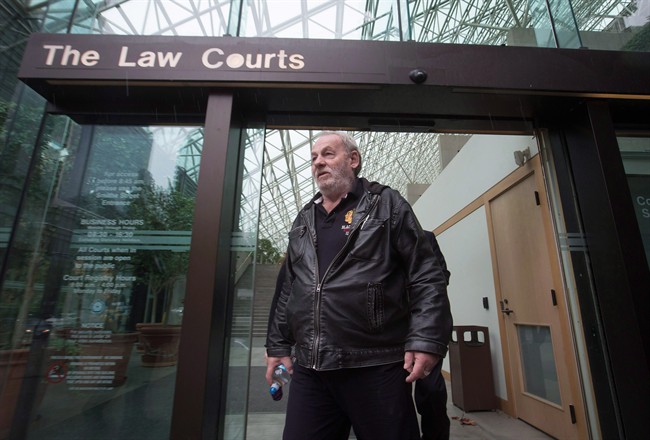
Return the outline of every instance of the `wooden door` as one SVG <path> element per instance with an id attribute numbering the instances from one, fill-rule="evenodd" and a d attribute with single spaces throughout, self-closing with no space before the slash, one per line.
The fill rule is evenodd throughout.
<path id="1" fill-rule="evenodd" d="M 536 168 L 530 166 L 531 172 L 488 202 L 496 266 L 498 305 L 507 341 L 503 344 L 511 376 L 508 399 L 514 399 L 514 406 L 517 417 L 558 439 L 586 438 L 587 432 L 578 378 L 577 364 L 572 348 L 572 341 L 558 259 L 538 159 Z"/>

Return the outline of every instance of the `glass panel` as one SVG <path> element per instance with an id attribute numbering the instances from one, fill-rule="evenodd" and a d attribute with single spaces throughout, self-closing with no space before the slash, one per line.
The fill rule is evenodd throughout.
<path id="1" fill-rule="evenodd" d="M 537 47 L 556 47 L 557 45 L 555 35 L 554 35 L 552 22 L 548 8 L 548 4 L 546 0 L 530 0 L 530 12 L 532 21 L 536 23 L 534 27 L 534 33 Z"/>
<path id="2" fill-rule="evenodd" d="M 198 127 L 79 126 L 64 116 L 48 116 L 40 143 L 39 158 L 30 180 L 21 217 L 7 259 L 7 270 L 0 298 L 4 327 L 0 344 L 15 358 L 23 352 L 22 372 L 13 370 L 14 390 L 11 396 L 3 392 L 2 408 L 15 408 L 21 420 L 8 413 L 6 419 L 28 439 L 112 438 L 168 438 L 185 288 L 202 133 Z"/>
<path id="3" fill-rule="evenodd" d="M 650 14 L 650 2 L 644 0 L 640 1 L 603 1 L 573 0 L 573 7 L 583 46 L 592 49 L 611 50 L 650 51 L 650 24 L 647 19 Z"/>
<path id="4" fill-rule="evenodd" d="M 57 33 L 78 33 L 153 35 L 210 36 L 235 35 L 239 36 L 397 41 L 415 40 L 420 42 L 557 47 L 552 32 L 549 9 L 552 13 L 560 47 L 579 47 L 576 25 L 584 46 L 595 49 L 624 50 L 648 50 L 650 24 L 645 24 L 649 6 L 646 1 L 602 0 L 527 0 L 487 1 L 465 0 L 377 0 L 373 1 L 359 0 L 333 1 L 315 0 L 232 1 L 164 2 L 157 0 L 129 0 L 117 1 L 87 0 L 82 2 L 69 0 L 53 2 L 37 2 L 29 9 L 21 12 L 30 18 L 24 22 L 33 27 L 35 23 L 42 24 L 42 31 Z"/>
<path id="5" fill-rule="evenodd" d="M 246 419 L 249 402 L 249 379 L 252 386 L 251 403 L 267 397 L 259 394 L 265 388 L 257 386 L 259 379 L 264 377 L 264 373 L 257 364 L 251 375 L 251 347 L 260 345 L 258 340 L 253 341 L 253 322 L 256 263 L 256 245 L 257 241 L 264 141 L 264 128 L 249 128 L 243 132 L 241 149 L 243 153 L 241 172 L 239 205 L 235 211 L 237 216 L 234 223 L 237 227 L 232 233 L 232 245 L 231 254 L 234 271 L 233 318 L 230 329 L 228 368 L 228 379 L 226 395 L 226 416 L 225 439 L 244 440 L 246 436 Z M 256 349 L 255 361 L 263 360 L 265 356 Z"/>
<path id="6" fill-rule="evenodd" d="M 569 0 L 549 0 L 550 11 L 553 18 L 553 24 L 557 41 L 557 47 L 562 48 L 581 48 L 581 43 L 571 3 Z"/>
<path id="7" fill-rule="evenodd" d="M 0 267 L 5 256 L 11 230 L 20 205 L 25 176 L 27 175 L 37 139 L 38 129 L 45 105 L 45 101 L 28 87 L 19 87 L 20 95 L 16 103 L 0 95 Z"/>
<path id="8" fill-rule="evenodd" d="M 561 405 L 560 394 L 550 330 L 548 326 L 517 325 L 522 367 L 524 386 L 524 391 L 559 405 Z"/>
<path id="9" fill-rule="evenodd" d="M 626 174 L 639 227 L 645 250 L 646 258 L 650 267 L 650 137 L 640 137 L 636 138 L 626 137 L 619 137 L 618 142 Z"/>

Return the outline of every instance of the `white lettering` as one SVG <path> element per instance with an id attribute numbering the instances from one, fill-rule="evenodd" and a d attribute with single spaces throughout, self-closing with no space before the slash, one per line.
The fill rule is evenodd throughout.
<path id="1" fill-rule="evenodd" d="M 53 64 L 55 55 L 57 50 L 62 49 L 65 47 L 61 45 L 45 45 L 42 47 L 48 51 L 45 64 L 49 66 Z"/>
<path id="2" fill-rule="evenodd" d="M 642 205 L 640 206 L 646 205 L 650 205 L 650 198 L 647 198 L 643 196 L 637 196 L 636 200 L 638 205 Z"/>
<path id="3" fill-rule="evenodd" d="M 47 55 L 45 64 L 49 66 L 53 65 L 56 61 L 57 51 L 63 49 L 60 59 L 58 60 L 59 64 L 65 66 L 69 64 L 76 66 L 80 64 L 80 63 L 86 66 L 92 66 L 96 65 L 100 58 L 99 52 L 92 50 L 81 52 L 73 48 L 69 45 L 64 46 L 60 45 L 43 45 L 43 48 L 47 50 Z"/>
<path id="4" fill-rule="evenodd" d="M 274 54 L 265 54 L 265 60 L 264 67 L 266 68 L 270 68 L 271 60 L 277 56 Z"/>
<path id="5" fill-rule="evenodd" d="M 289 65 L 292 69 L 297 70 L 303 69 L 305 65 L 304 63 L 304 59 L 303 55 L 299 54 L 294 54 L 290 56 L 289 57 L 290 65 Z"/>
<path id="6" fill-rule="evenodd" d="M 230 55 L 226 58 L 226 64 L 231 68 L 235 69 L 240 67 L 244 65 L 244 58 L 241 54 L 235 53 Z"/>
<path id="7" fill-rule="evenodd" d="M 643 208 L 642 210 L 642 214 L 643 218 L 650 218 L 650 209 L 646 208 Z"/>
<path id="8" fill-rule="evenodd" d="M 202 56 L 202 62 L 204 66 L 211 69 L 215 69 L 221 67 L 223 64 L 222 60 L 215 63 L 211 63 L 210 60 L 210 56 L 214 53 L 216 53 L 220 55 L 224 55 L 224 53 L 221 49 L 217 48 L 212 48 L 205 51 Z"/>
<path id="9" fill-rule="evenodd" d="M 261 68 L 262 64 L 262 55 L 260 54 L 255 55 L 256 59 L 255 63 L 252 60 L 253 55 L 251 54 L 247 54 L 246 59 L 246 67 L 252 69 Z"/>
<path id="10" fill-rule="evenodd" d="M 289 69 L 298 70 L 303 69 L 305 65 L 303 55 L 299 54 L 288 55 L 285 50 L 281 49 L 277 53 L 255 54 L 249 53 L 245 54 L 237 53 L 228 54 L 225 59 L 225 65 L 232 69 L 238 69 L 244 67 L 251 69 L 270 69 L 276 66 L 281 69 Z M 205 67 L 212 69 L 216 69 L 222 67 L 224 63 L 220 58 L 214 58 L 214 54 L 221 56 L 225 55 L 224 51 L 218 48 L 210 48 L 203 53 L 202 58 L 202 62 Z"/>
<path id="11" fill-rule="evenodd" d="M 158 62 L 161 67 L 165 67 L 169 64 L 170 67 L 176 67 L 183 53 L 181 52 L 176 52 L 175 54 L 171 52 L 158 52 Z"/>
<path id="12" fill-rule="evenodd" d="M 126 46 L 122 46 L 118 63 L 118 66 L 123 67 L 135 67 L 137 63 L 133 62 L 127 62 L 128 52 L 128 47 Z"/>
<path id="13" fill-rule="evenodd" d="M 61 65 L 67 65 L 70 58 L 71 56 L 72 58 L 72 65 L 74 65 L 75 66 L 79 64 L 80 57 L 80 53 L 78 50 L 72 49 L 71 45 L 66 45 L 64 49 L 63 54 L 61 60 Z"/>
<path id="14" fill-rule="evenodd" d="M 145 51 L 140 53 L 140 57 L 137 62 L 138 66 L 141 67 L 155 67 L 156 55 L 154 52 L 149 51 Z"/>
<path id="15" fill-rule="evenodd" d="M 123 46 L 121 50 L 120 56 L 118 64 L 121 67 L 134 67 L 136 66 L 146 68 L 161 66 L 159 67 L 176 67 L 183 54 L 182 52 L 162 52 L 144 51 L 140 53 L 137 61 L 129 61 L 128 52 L 130 48 Z"/>
<path id="16" fill-rule="evenodd" d="M 287 58 L 286 52 L 284 50 L 280 50 L 278 53 L 278 64 L 281 69 L 286 69 L 287 67 L 285 63 L 286 58 Z"/>
<path id="17" fill-rule="evenodd" d="M 92 50 L 82 53 L 81 58 L 81 63 L 85 65 L 86 66 L 95 66 L 98 62 L 100 60 L 100 56 L 98 52 L 93 50 Z"/>

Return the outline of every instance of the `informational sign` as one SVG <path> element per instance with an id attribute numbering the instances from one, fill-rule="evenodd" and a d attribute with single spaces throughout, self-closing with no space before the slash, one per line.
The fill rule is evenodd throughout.
<path id="1" fill-rule="evenodd" d="M 135 341 L 135 335 L 122 335 L 121 330 L 131 307 L 128 300 L 136 277 L 133 273 L 132 262 L 141 240 L 138 235 L 138 228 L 144 225 L 144 219 L 117 217 L 111 219 L 90 214 L 79 219 L 79 227 L 75 232 L 71 249 L 76 252 L 70 272 L 63 275 L 63 282 L 79 301 L 78 326 L 68 330 L 65 338 L 79 349 L 78 353 L 52 357 L 56 362 L 63 362 L 70 368 L 63 375 L 70 390 L 108 390 L 120 385 L 125 379 L 124 370 Z M 87 190 L 97 206 L 116 208 L 108 210 L 116 215 L 140 198 L 144 182 L 133 172 L 106 172 L 89 180 Z M 48 381 L 55 383 L 62 380 L 62 368 L 60 363 L 52 366 L 48 372 Z"/>
<path id="2" fill-rule="evenodd" d="M 644 245 L 647 260 L 650 265 L 650 175 L 628 175 L 627 178 L 639 227 Z"/>
<path id="3" fill-rule="evenodd" d="M 49 365 L 46 373 L 45 378 L 48 383 L 53 384 L 61 383 L 66 377 L 68 368 L 66 362 L 62 360 L 53 362 Z"/>

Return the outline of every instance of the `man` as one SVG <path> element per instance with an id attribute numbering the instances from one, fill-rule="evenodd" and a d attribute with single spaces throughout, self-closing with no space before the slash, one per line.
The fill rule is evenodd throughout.
<path id="1" fill-rule="evenodd" d="M 282 362 L 292 375 L 283 440 L 343 440 L 348 438 L 351 426 L 359 440 L 419 440 L 420 436 L 411 391 L 411 383 L 428 375 L 446 353 L 451 327 L 451 318 L 444 274 L 410 206 L 397 192 L 385 186 L 356 177 L 361 168 L 361 155 L 353 139 L 345 133 L 327 132 L 322 134 L 312 148 L 312 174 L 320 191 L 299 213 L 289 234 L 289 244 L 285 261 L 287 274 L 270 323 L 267 338 L 267 382 L 271 385 L 273 369 Z"/>
<path id="2" fill-rule="evenodd" d="M 429 376 L 416 381 L 414 394 L 417 411 L 421 416 L 421 422 L 422 440 L 449 440 L 450 436 L 450 421 L 447 415 L 447 391 L 445 381 L 441 372 L 442 362 L 438 362 L 431 372 Z M 432 232 L 426 231 L 427 236 L 433 248 L 434 254 L 443 270 L 445 276 L 446 284 L 449 285 L 450 273 L 447 269 L 447 265 L 436 238 Z"/>

